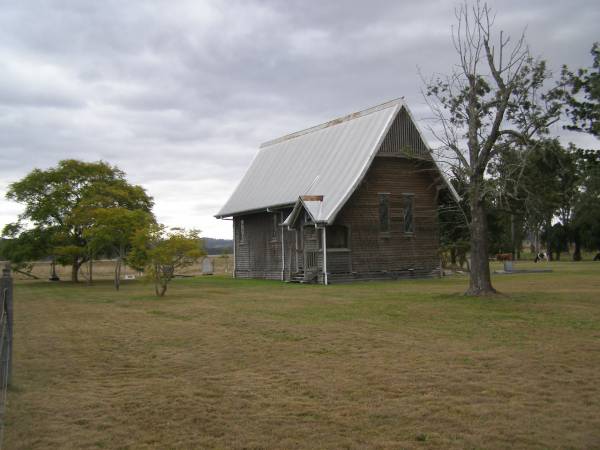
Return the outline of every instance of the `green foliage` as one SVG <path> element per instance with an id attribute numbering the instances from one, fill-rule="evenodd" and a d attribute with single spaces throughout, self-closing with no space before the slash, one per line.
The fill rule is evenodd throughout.
<path id="1" fill-rule="evenodd" d="M 120 207 L 87 208 L 80 218 L 85 225 L 83 236 L 87 241 L 88 247 L 93 254 L 101 252 L 115 254 L 117 258 L 114 274 L 114 287 L 119 291 L 122 262 L 127 260 L 127 255 L 131 247 L 131 243 L 136 234 L 154 223 L 154 217 L 147 211 L 140 209 L 131 210 Z"/>
<path id="2" fill-rule="evenodd" d="M 566 66 L 563 67 L 562 78 L 562 84 L 566 87 L 565 94 L 567 105 L 567 113 L 573 123 L 565 127 L 572 130 L 588 133 L 600 138 L 600 44 L 597 42 L 592 45 L 591 53 L 593 57 L 593 63 L 592 68 L 579 68 L 576 73 L 571 72 Z"/>
<path id="3" fill-rule="evenodd" d="M 129 264 L 133 267 L 144 270 L 149 278 L 154 282 L 156 295 L 161 297 L 165 294 L 168 284 L 176 274 L 176 270 L 189 266 L 197 262 L 199 258 L 205 254 L 198 230 L 187 231 L 179 229 L 167 231 L 165 226 L 153 224 L 137 232 L 133 240 L 133 247 L 129 259 Z"/>
<path id="4" fill-rule="evenodd" d="M 86 226 L 82 235 L 87 239 L 89 247 L 95 252 L 107 251 L 116 253 L 124 258 L 123 252 L 129 247 L 133 238 L 138 231 L 145 228 L 150 224 L 154 222 L 154 218 L 149 212 L 140 209 L 132 210 L 120 207 L 113 207 L 109 208 L 94 208 L 87 211 L 85 219 Z"/>
<path id="5" fill-rule="evenodd" d="M 467 261 L 467 255 L 470 247 L 469 240 L 469 230 L 468 226 L 469 220 L 469 210 L 467 198 L 468 194 L 463 177 L 456 175 L 450 180 L 455 189 L 461 197 L 461 202 L 457 204 L 449 190 L 445 190 L 440 193 L 440 200 L 438 210 L 438 220 L 440 228 L 440 252 L 443 266 L 452 265 L 452 266 L 459 265 L 463 267 Z"/>
<path id="6" fill-rule="evenodd" d="M 600 251 L 600 152 L 588 150 L 577 150 L 578 166 L 581 185 L 574 207 L 572 223 L 576 242 L 580 244 L 586 249 L 592 251 Z"/>
<path id="7" fill-rule="evenodd" d="M 4 259 L 11 262 L 12 270 L 26 275 L 32 277 L 31 272 L 33 268 L 32 261 L 41 259 L 47 256 L 50 248 L 50 241 L 51 233 L 38 229 L 23 230 L 18 224 L 10 224 L 5 227 L 4 234 L 5 239 L 1 240 L 0 260 Z"/>
<path id="8" fill-rule="evenodd" d="M 7 225 L 3 231 L 3 235 L 14 240 L 16 245 L 21 247 L 20 253 L 11 253 L 11 260 L 33 260 L 43 256 L 54 256 L 60 264 L 73 264 L 73 281 L 77 281 L 77 271 L 80 265 L 87 260 L 95 249 L 89 242 L 98 243 L 92 237 L 90 229 L 93 228 L 93 217 L 101 209 L 138 210 L 150 215 L 153 202 L 142 187 L 129 184 L 121 170 L 102 161 L 90 163 L 76 160 L 62 160 L 56 167 L 45 170 L 36 169 L 20 180 L 11 184 L 5 197 L 25 205 L 25 209 L 16 223 Z M 44 236 L 44 239 L 32 239 L 31 232 L 36 237 Z"/>

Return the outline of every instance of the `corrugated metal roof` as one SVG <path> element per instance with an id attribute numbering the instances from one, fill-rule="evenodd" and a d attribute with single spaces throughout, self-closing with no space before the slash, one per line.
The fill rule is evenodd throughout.
<path id="1" fill-rule="evenodd" d="M 314 211 L 316 221 L 332 223 L 336 215 L 363 178 L 393 120 L 403 104 L 402 100 L 395 100 L 390 102 L 319 125 L 263 144 L 247 172 L 227 202 L 216 216 L 220 218 L 279 206 L 295 204 L 301 195 L 323 195 L 323 200 Z"/>

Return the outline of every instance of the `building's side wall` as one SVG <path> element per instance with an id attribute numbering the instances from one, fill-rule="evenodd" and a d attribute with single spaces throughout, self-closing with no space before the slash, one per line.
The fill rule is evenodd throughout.
<path id="1" fill-rule="evenodd" d="M 408 276 L 429 276 L 439 272 L 437 204 L 435 177 L 439 175 L 432 162 L 414 160 L 396 156 L 378 156 L 374 160 L 364 180 L 337 216 L 335 223 L 349 227 L 351 278 L 394 278 Z M 386 233 L 380 231 L 378 193 L 390 193 L 390 231 Z M 404 217 L 403 202 L 404 194 L 414 194 L 414 232 L 410 234 L 404 232 Z"/>
<path id="2" fill-rule="evenodd" d="M 283 249 L 282 245 L 282 227 L 278 225 L 274 233 L 274 224 L 273 215 L 277 214 L 277 224 L 282 223 L 281 212 L 269 213 L 260 213 L 234 217 L 235 249 L 235 277 L 240 278 L 260 278 L 280 280 L 282 275 L 282 254 L 284 255 L 285 261 L 284 279 L 288 279 L 295 270 L 296 260 L 293 253 L 296 239 L 294 231 L 283 230 Z M 242 220 L 244 232 L 242 237 Z"/>

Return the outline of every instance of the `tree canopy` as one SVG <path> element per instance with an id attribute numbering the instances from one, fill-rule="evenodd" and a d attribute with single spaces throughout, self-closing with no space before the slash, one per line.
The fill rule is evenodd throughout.
<path id="1" fill-rule="evenodd" d="M 146 228 L 138 231 L 133 241 L 133 246 L 130 257 L 130 264 L 135 267 L 146 272 L 147 276 L 153 281 L 156 295 L 163 297 L 170 282 L 176 274 L 176 270 L 192 265 L 205 254 L 198 230 L 189 230 L 175 229 L 169 230 L 163 225 L 153 224 Z"/>
<path id="2" fill-rule="evenodd" d="M 13 251 L 8 251 L 8 258 L 18 260 L 34 260 L 43 255 L 52 257 L 61 263 L 72 265 L 72 280 L 77 282 L 79 267 L 90 258 L 90 235 L 86 230 L 92 225 L 90 221 L 92 211 L 114 208 L 142 211 L 150 216 L 153 203 L 152 199 L 141 186 L 133 185 L 127 182 L 124 172 L 116 167 L 102 161 L 94 162 L 85 162 L 71 159 L 60 161 L 55 167 L 44 170 L 35 169 L 22 179 L 9 185 L 6 197 L 24 205 L 25 209 L 16 222 L 6 226 L 3 231 L 3 236 L 11 238 L 14 242 Z"/>
<path id="3" fill-rule="evenodd" d="M 596 42 L 592 47 L 591 52 L 593 60 L 591 68 L 581 68 L 574 72 L 570 71 L 565 65 L 563 68 L 562 77 L 566 90 L 567 114 L 571 120 L 571 124 L 565 127 L 572 130 L 593 134 L 596 137 L 600 137 L 600 43 Z"/>

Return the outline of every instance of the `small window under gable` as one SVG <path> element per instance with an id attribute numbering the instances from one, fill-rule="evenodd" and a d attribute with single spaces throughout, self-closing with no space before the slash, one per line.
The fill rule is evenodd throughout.
<path id="1" fill-rule="evenodd" d="M 326 236 L 327 242 L 326 242 L 328 250 L 335 249 L 349 249 L 349 228 L 345 226 L 341 225 L 331 225 L 326 227 Z M 319 229 L 317 237 L 319 249 L 322 250 L 323 248 L 322 235 L 322 229 Z"/>
<path id="2" fill-rule="evenodd" d="M 343 248 L 348 248 L 348 227 L 341 225 L 333 225 L 326 228 L 327 246 L 328 249 Z"/>
<path id="3" fill-rule="evenodd" d="M 380 232 L 388 233 L 390 230 L 390 193 L 378 193 L 379 217 L 379 228 Z"/>
<path id="4" fill-rule="evenodd" d="M 404 222 L 404 233 L 408 234 L 412 234 L 414 231 L 414 194 L 403 194 L 403 206 L 404 212 L 403 216 Z"/>

